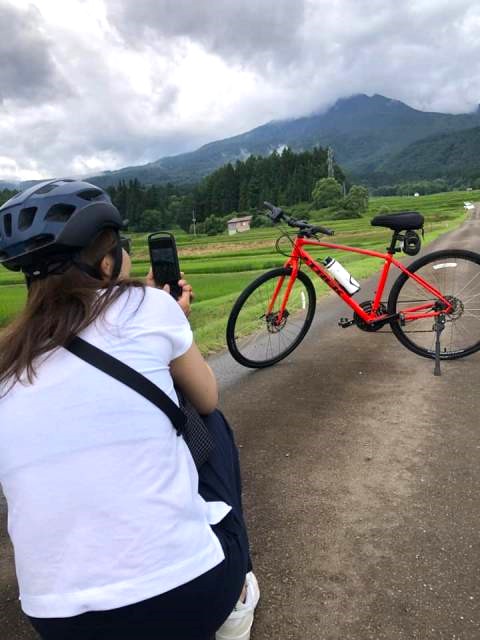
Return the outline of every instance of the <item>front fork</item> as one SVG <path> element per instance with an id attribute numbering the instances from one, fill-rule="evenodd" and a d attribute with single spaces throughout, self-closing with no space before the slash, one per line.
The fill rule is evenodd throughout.
<path id="1" fill-rule="evenodd" d="M 278 326 L 282 322 L 288 300 L 294 283 L 297 277 L 298 271 L 299 271 L 298 262 L 293 262 L 290 260 L 283 266 L 292 270 L 289 279 L 285 292 L 283 296 L 279 310 L 274 321 Z M 286 276 L 281 276 L 276 286 L 268 307 L 267 310 L 266 315 L 267 319 L 271 314 L 280 292 L 283 286 L 284 282 Z"/>

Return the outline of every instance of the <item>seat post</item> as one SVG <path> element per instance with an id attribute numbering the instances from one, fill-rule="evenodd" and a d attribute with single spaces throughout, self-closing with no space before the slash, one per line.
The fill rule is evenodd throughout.
<path id="1" fill-rule="evenodd" d="M 395 253 L 395 249 L 397 241 L 398 238 L 400 234 L 396 229 L 393 233 L 393 234 L 391 242 L 390 247 L 387 248 L 387 252 L 392 255 Z"/>

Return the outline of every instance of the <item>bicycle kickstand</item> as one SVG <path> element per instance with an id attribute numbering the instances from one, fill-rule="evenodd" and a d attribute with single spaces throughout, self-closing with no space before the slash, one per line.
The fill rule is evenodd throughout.
<path id="1" fill-rule="evenodd" d="M 434 376 L 441 376 L 440 361 L 440 333 L 444 330 L 445 326 L 445 318 L 444 314 L 439 314 L 435 319 L 434 329 L 436 334 L 435 351 L 435 359 Z"/>

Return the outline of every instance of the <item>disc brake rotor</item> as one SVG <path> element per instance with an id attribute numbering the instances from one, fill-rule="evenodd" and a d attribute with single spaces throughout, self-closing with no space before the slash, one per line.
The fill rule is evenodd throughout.
<path id="1" fill-rule="evenodd" d="M 278 321 L 279 315 L 280 312 L 274 312 L 266 315 L 267 328 L 268 332 L 274 334 L 280 332 L 284 327 L 286 325 L 289 314 L 288 310 L 285 310 L 280 321 Z"/>
<path id="2" fill-rule="evenodd" d="M 449 301 L 453 308 L 445 317 L 447 322 L 456 320 L 461 317 L 465 309 L 463 302 L 459 299 L 453 296 L 445 296 L 445 299 Z"/>

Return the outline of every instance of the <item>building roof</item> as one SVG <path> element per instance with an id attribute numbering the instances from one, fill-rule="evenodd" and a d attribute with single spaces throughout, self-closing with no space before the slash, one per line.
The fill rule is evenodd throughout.
<path id="1" fill-rule="evenodd" d="M 249 222 L 251 221 L 253 216 L 246 216 L 242 217 L 239 217 L 233 218 L 227 221 L 228 224 L 233 223 L 248 221 Z"/>

